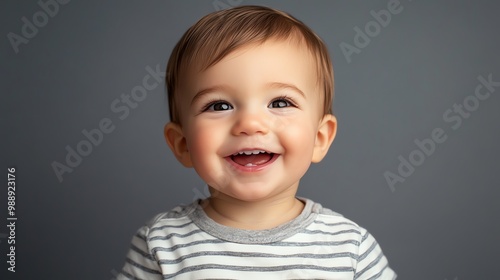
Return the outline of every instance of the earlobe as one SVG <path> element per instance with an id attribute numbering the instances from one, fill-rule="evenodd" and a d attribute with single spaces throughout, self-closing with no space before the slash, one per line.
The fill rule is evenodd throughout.
<path id="1" fill-rule="evenodd" d="M 336 135 L 337 129 L 337 121 L 336 117 L 330 114 L 326 114 L 320 122 L 316 136 L 314 149 L 312 159 L 311 161 L 314 163 L 320 162 L 326 155 Z"/>
<path id="2" fill-rule="evenodd" d="M 186 167 L 192 167 L 192 164 L 188 148 L 187 147 L 187 143 L 180 125 L 172 122 L 170 122 L 165 125 L 164 130 L 164 135 L 167 143 L 170 148 L 174 154 L 178 161 Z"/>

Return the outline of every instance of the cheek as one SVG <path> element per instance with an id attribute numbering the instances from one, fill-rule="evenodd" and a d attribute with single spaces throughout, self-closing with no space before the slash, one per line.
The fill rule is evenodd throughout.
<path id="1" fill-rule="evenodd" d="M 209 185 L 214 186 L 226 179 L 220 167 L 220 162 L 221 160 L 219 151 L 224 145 L 224 140 L 227 135 L 223 126 L 200 122 L 191 125 L 189 130 L 186 135 L 188 140 L 187 145 L 192 163 L 195 170 L 205 183 Z"/>
<path id="2" fill-rule="evenodd" d="M 193 162 L 202 162 L 208 159 L 209 155 L 214 156 L 220 146 L 223 139 L 224 134 L 221 130 L 221 126 L 212 125 L 205 123 L 195 123 L 191 125 L 186 138 L 188 139 L 187 146 L 191 156 Z"/>
<path id="3" fill-rule="evenodd" d="M 283 144 L 287 149 L 289 153 L 299 154 L 302 156 L 312 156 L 313 149 L 315 140 L 315 133 L 314 126 L 312 126 L 310 122 L 308 122 L 306 118 L 302 118 L 291 121 L 289 121 L 285 128 L 280 132 L 284 135 L 281 137 Z"/>

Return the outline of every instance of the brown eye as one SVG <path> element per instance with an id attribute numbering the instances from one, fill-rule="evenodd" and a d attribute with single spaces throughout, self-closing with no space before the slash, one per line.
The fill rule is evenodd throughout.
<path id="1" fill-rule="evenodd" d="M 272 101 L 270 105 L 268 106 L 271 108 L 283 108 L 288 107 L 293 105 L 288 101 L 284 99 L 278 99 L 273 101 Z"/>
<path id="2" fill-rule="evenodd" d="M 224 111 L 229 110 L 234 108 L 228 103 L 226 102 L 215 102 L 211 104 L 206 108 L 206 111 Z"/>

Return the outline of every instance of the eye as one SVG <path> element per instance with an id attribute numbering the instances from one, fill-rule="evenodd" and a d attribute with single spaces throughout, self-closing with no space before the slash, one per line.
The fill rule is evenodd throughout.
<path id="1" fill-rule="evenodd" d="M 205 107 L 203 111 L 224 111 L 228 110 L 233 109 L 232 105 L 224 101 L 215 101 L 210 103 L 206 106 Z"/>
<path id="2" fill-rule="evenodd" d="M 268 107 L 271 108 L 284 108 L 292 106 L 295 107 L 294 103 L 290 100 L 290 98 L 285 97 L 281 97 L 274 100 L 270 103 Z"/>

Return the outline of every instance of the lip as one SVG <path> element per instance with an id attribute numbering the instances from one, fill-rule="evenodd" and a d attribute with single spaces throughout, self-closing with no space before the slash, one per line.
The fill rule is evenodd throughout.
<path id="1" fill-rule="evenodd" d="M 234 162 L 231 158 L 232 155 L 225 157 L 225 160 L 234 168 L 239 171 L 244 172 L 256 172 L 261 171 L 271 165 L 280 155 L 281 154 L 272 153 L 272 158 L 267 162 L 263 164 L 254 166 L 243 166 Z M 255 150 L 256 149 L 251 149 L 253 150 Z M 249 150 L 251 150 L 250 149 L 246 149 Z"/>

